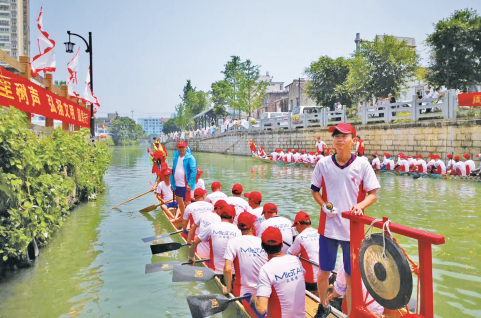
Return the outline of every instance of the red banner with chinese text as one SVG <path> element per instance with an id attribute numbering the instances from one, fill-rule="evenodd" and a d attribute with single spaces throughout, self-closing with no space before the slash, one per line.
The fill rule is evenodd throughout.
<path id="1" fill-rule="evenodd" d="M 0 67 L 0 105 L 8 107 L 13 106 L 22 111 L 37 114 L 46 117 L 82 127 L 90 127 L 90 112 L 84 107 L 57 95 L 26 79 L 10 72 Z"/>
<path id="2" fill-rule="evenodd" d="M 476 106 L 481 107 L 481 92 L 473 92 L 475 93 L 470 93 L 458 94 L 458 105 L 461 106 L 478 107 Z"/>

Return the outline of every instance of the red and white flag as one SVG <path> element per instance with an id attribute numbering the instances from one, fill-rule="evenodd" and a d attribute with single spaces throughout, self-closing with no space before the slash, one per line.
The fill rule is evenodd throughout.
<path id="1" fill-rule="evenodd" d="M 77 97 L 76 92 L 76 87 L 78 83 L 77 77 L 79 62 L 79 54 L 80 48 L 78 48 L 78 50 L 74 57 L 72 59 L 67 65 L 68 65 L 68 78 L 67 82 L 68 90 L 68 95 L 73 97 Z"/>
<path id="2" fill-rule="evenodd" d="M 43 8 L 41 8 L 39 16 L 37 20 L 37 25 L 40 33 L 37 39 L 39 51 L 39 54 L 35 56 L 30 64 L 32 76 L 34 77 L 37 76 L 40 71 L 47 72 L 55 72 L 56 68 L 56 62 L 54 49 L 55 47 L 55 41 L 49 38 L 49 34 L 43 30 L 42 17 L 42 12 Z"/>
<path id="3" fill-rule="evenodd" d="M 100 107 L 100 105 L 96 97 L 94 96 L 90 86 L 90 66 L 89 69 L 87 76 L 84 94 L 84 98 L 79 98 L 86 103 L 89 103 L 97 106 Z"/>

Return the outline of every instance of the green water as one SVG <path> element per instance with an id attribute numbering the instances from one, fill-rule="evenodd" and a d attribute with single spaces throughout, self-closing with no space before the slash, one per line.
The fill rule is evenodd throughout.
<path id="1" fill-rule="evenodd" d="M 49 245 L 41 251 L 41 256 L 33 267 L 15 272 L 0 280 L 0 317 L 190 317 L 184 296 L 218 292 L 213 283 L 171 283 L 171 273 L 163 272 L 144 275 L 144 265 L 155 262 L 187 259 L 187 250 L 182 250 L 161 256 L 152 256 L 148 244 L 141 242 L 141 238 L 172 230 L 169 223 L 159 210 L 143 215 L 137 211 L 156 202 L 152 195 L 146 195 L 115 210 L 109 208 L 147 190 L 153 180 L 146 151 L 146 144 L 139 147 L 114 148 L 112 164 L 105 178 L 107 190 L 97 201 L 83 204 L 76 208 L 62 229 L 58 231 Z M 481 183 L 443 180 L 419 179 L 389 175 L 382 175 L 378 202 L 366 212 L 373 217 L 387 216 L 394 222 L 446 236 L 446 245 L 433 247 L 435 313 L 437 317 L 481 317 L 481 260 L 480 249 Z M 256 190 L 263 194 L 264 203 L 273 202 L 277 204 L 281 214 L 292 219 L 299 210 L 309 212 L 317 223 L 319 210 L 310 195 L 310 183 L 311 169 L 281 167 L 276 165 L 260 163 L 253 158 L 206 154 L 196 154 L 206 185 L 219 180 L 227 191 L 236 182 L 242 183 L 246 192 Z M 417 261 L 417 242 L 396 236 L 413 260 Z M 225 317 L 235 316 L 234 312 L 228 312 Z"/>

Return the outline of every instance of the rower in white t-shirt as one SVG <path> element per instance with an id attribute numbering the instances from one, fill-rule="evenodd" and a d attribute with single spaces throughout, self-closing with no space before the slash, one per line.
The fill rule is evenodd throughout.
<path id="1" fill-rule="evenodd" d="M 173 215 L 169 209 L 171 208 L 178 209 L 178 202 L 173 200 L 173 192 L 172 187 L 170 183 L 170 177 L 172 170 L 168 168 L 163 171 L 165 181 L 161 181 L 157 186 L 156 190 L 153 191 L 159 201 L 162 203 L 161 208 L 165 212 L 169 219 L 174 219 L 176 212 L 175 210 Z"/>
<path id="2" fill-rule="evenodd" d="M 233 223 L 232 225 L 235 215 L 235 209 L 232 205 L 224 206 L 220 212 L 221 222 L 212 224 L 204 231 L 199 236 L 192 244 L 189 259 L 194 258 L 194 250 L 199 241 L 204 242 L 211 246 L 210 255 L 209 259 L 210 259 L 208 266 L 219 274 L 223 273 L 224 265 L 225 261 L 224 256 L 228 241 L 233 238 L 242 236 L 241 231 Z"/>
<path id="3" fill-rule="evenodd" d="M 278 154 L 280 158 L 277 160 L 282 160 L 284 158 L 285 154 L 282 149 L 279 149 L 279 153 Z"/>
<path id="4" fill-rule="evenodd" d="M 299 234 L 296 237 L 291 247 L 290 246 L 286 254 L 295 255 L 299 255 L 305 259 L 307 259 L 317 263 L 319 262 L 319 235 L 316 229 L 311 227 L 311 217 L 306 213 L 302 211 L 299 211 L 296 216 L 293 225 Z M 319 270 L 319 266 L 313 265 L 305 261 L 300 261 L 305 271 L 305 276 L 306 290 L 310 291 L 317 295 L 317 278 Z"/>
<path id="5" fill-rule="evenodd" d="M 416 155 L 417 160 L 416 161 L 417 172 L 420 173 L 427 173 L 427 164 L 425 160 L 423 159 L 422 155 L 418 154 L 419 155 Z"/>
<path id="6" fill-rule="evenodd" d="M 394 161 L 389 153 L 384 153 L 383 161 L 381 169 L 390 170 L 394 170 L 395 165 Z"/>
<path id="7" fill-rule="evenodd" d="M 318 152 L 317 154 L 316 152 L 315 159 L 315 163 L 316 163 L 323 158 L 324 158 L 324 154 L 323 156 L 322 154 Z"/>
<path id="8" fill-rule="evenodd" d="M 200 178 L 201 174 L 205 173 L 197 168 L 197 172 L 196 179 L 195 189 L 202 188 L 200 189 L 206 190 L 205 188 L 205 184 L 204 180 Z"/>
<path id="9" fill-rule="evenodd" d="M 462 176 L 466 176 L 466 167 L 464 162 L 460 161 L 460 157 L 459 156 L 455 156 L 454 159 L 455 162 L 453 166 L 454 174 L 457 175 Z"/>
<path id="10" fill-rule="evenodd" d="M 371 164 L 374 170 L 376 171 L 381 169 L 381 163 L 377 153 L 376 151 L 372 156 L 372 160 Z"/>
<path id="11" fill-rule="evenodd" d="M 242 236 L 234 238 L 228 241 L 224 256 L 225 261 L 224 272 L 224 279 L 227 287 L 224 287 L 223 294 L 231 293 L 232 269 L 234 267 L 236 275 L 233 288 L 233 294 L 237 297 L 244 295 L 247 293 L 255 294 L 257 287 L 257 283 L 260 269 L 267 261 L 267 254 L 263 249 L 261 243 L 261 239 L 253 235 L 254 216 L 248 212 L 244 212 L 239 215 L 237 227 L 242 231 Z M 245 308 L 249 310 L 248 304 Z"/>
<path id="12" fill-rule="evenodd" d="M 308 163 L 313 164 L 315 164 L 316 161 L 314 155 L 316 153 L 310 152 L 309 152 L 307 157 Z"/>
<path id="13" fill-rule="evenodd" d="M 307 155 L 305 150 L 301 150 L 301 155 L 299 159 L 299 162 L 302 163 L 306 163 L 310 162 L 308 160 L 308 155 Z"/>
<path id="14" fill-rule="evenodd" d="M 287 153 L 284 155 L 283 160 L 284 161 L 288 163 L 292 162 L 292 155 L 293 155 L 291 151 L 293 150 L 289 148 L 288 150 L 287 148 Z"/>
<path id="15" fill-rule="evenodd" d="M 454 165 L 453 155 L 452 154 L 448 154 L 447 156 L 448 160 L 446 164 L 446 166 L 447 170 L 451 170 L 453 165 Z"/>
<path id="16" fill-rule="evenodd" d="M 293 156 L 293 162 L 298 162 L 301 155 L 299 152 L 300 151 L 296 149 L 295 151 L 294 149 Z"/>
<path id="17" fill-rule="evenodd" d="M 277 149 L 270 154 L 272 162 L 273 161 L 277 161 L 278 156 Z"/>
<path id="18" fill-rule="evenodd" d="M 431 154 L 429 156 L 430 160 L 427 163 L 427 168 L 429 171 L 433 169 L 432 168 L 434 164 L 435 160 L 434 159 L 435 155 Z"/>
<path id="19" fill-rule="evenodd" d="M 262 235 L 262 246 L 268 255 L 269 261 L 263 265 L 259 273 L 255 302 L 255 306 L 258 312 L 262 314 L 268 312 L 268 317 L 275 318 L 279 317 L 298 318 L 305 318 L 306 314 L 305 309 L 305 289 L 304 270 L 298 258 L 292 255 L 285 255 L 281 249 L 283 237 L 279 229 L 274 227 L 268 227 Z"/>
<path id="20" fill-rule="evenodd" d="M 466 175 L 470 175 L 474 170 L 476 170 L 474 161 L 472 159 L 471 161 L 471 156 L 468 154 L 464 154 L 463 157 L 467 160 L 463 163 L 465 163 L 466 169 Z"/>
<path id="21" fill-rule="evenodd" d="M 250 213 L 256 217 L 257 218 L 261 217 L 263 209 L 261 205 L 260 205 L 262 201 L 262 196 L 259 192 L 255 191 L 253 191 L 249 193 L 244 193 L 244 197 L 248 198 L 248 204 L 249 206 L 246 211 Z"/>
<path id="22" fill-rule="evenodd" d="M 398 170 L 402 172 L 409 172 L 409 165 L 406 159 L 405 158 L 404 154 L 400 154 L 399 157 L 399 159 L 396 165 L 396 168 L 400 167 L 399 168 Z"/>
<path id="23" fill-rule="evenodd" d="M 224 200 L 229 204 L 234 205 L 234 206 L 236 210 L 236 216 L 234 221 L 234 225 L 238 224 L 237 223 L 237 218 L 239 214 L 247 210 L 249 206 L 246 200 L 245 200 L 241 197 L 242 191 L 243 193 L 243 188 L 241 184 L 234 184 L 233 188 L 232 189 L 232 197 L 228 197 L 228 198 Z"/>
<path id="24" fill-rule="evenodd" d="M 205 199 L 205 201 L 210 203 L 214 204 L 219 200 L 223 200 L 227 199 L 228 196 L 225 193 L 221 192 L 221 186 L 220 182 L 216 182 L 213 182 L 211 186 L 212 193 L 208 194 Z"/>
<path id="25" fill-rule="evenodd" d="M 434 166 L 436 169 L 432 172 L 434 173 L 443 175 L 446 174 L 446 167 L 443 161 L 441 160 L 439 155 L 437 155 L 434 157 L 435 161 Z"/>
<path id="26" fill-rule="evenodd" d="M 325 155 L 325 151 L 327 147 L 327 144 L 323 141 L 322 141 L 320 137 L 317 137 L 317 141 L 315 145 L 315 146 L 317 153 L 319 153 L 323 155 Z"/>
<path id="27" fill-rule="evenodd" d="M 284 240 L 287 244 L 292 245 L 293 239 L 293 235 L 292 222 L 286 218 L 278 216 L 278 210 L 276 205 L 272 203 L 268 203 L 263 206 L 263 213 L 267 221 L 262 222 L 259 227 L 259 232 L 256 228 L 256 236 L 261 237 L 266 228 L 272 226 L 280 229 Z M 285 243 L 281 250 L 286 254 L 289 247 Z"/>
<path id="28" fill-rule="evenodd" d="M 222 208 L 228 204 L 223 200 L 218 200 L 214 206 L 214 210 L 210 213 L 203 213 L 198 220 L 196 220 L 194 224 L 191 228 L 191 231 L 198 231 L 200 237 L 208 228 L 212 224 L 221 222 L 220 213 Z M 197 253 L 201 258 L 205 259 L 210 257 L 210 247 L 207 243 L 199 242 L 198 246 L 201 246 L 201 248 L 197 248 Z M 207 248 L 203 247 L 207 244 Z"/>

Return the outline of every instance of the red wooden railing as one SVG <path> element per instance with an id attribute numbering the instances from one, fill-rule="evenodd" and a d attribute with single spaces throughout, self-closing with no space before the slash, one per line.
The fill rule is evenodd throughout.
<path id="1" fill-rule="evenodd" d="M 411 228 L 390 222 L 389 227 L 390 231 L 414 239 L 418 241 L 419 264 L 420 270 L 419 280 L 420 288 L 420 303 L 419 314 L 423 317 L 430 318 L 434 318 L 433 301 L 433 286 L 432 263 L 432 245 L 440 245 L 445 243 L 445 239 L 443 236 L 424 231 Z M 350 317 L 377 317 L 372 315 L 365 309 L 362 290 L 361 277 L 359 266 L 359 253 L 365 233 L 364 225 L 370 225 L 375 219 L 368 216 L 356 216 L 348 212 L 343 212 L 342 216 L 350 221 L 351 257 L 351 268 L 352 308 Z M 383 225 L 389 219 L 383 216 L 383 220 L 374 223 L 374 227 L 382 229 Z"/>

